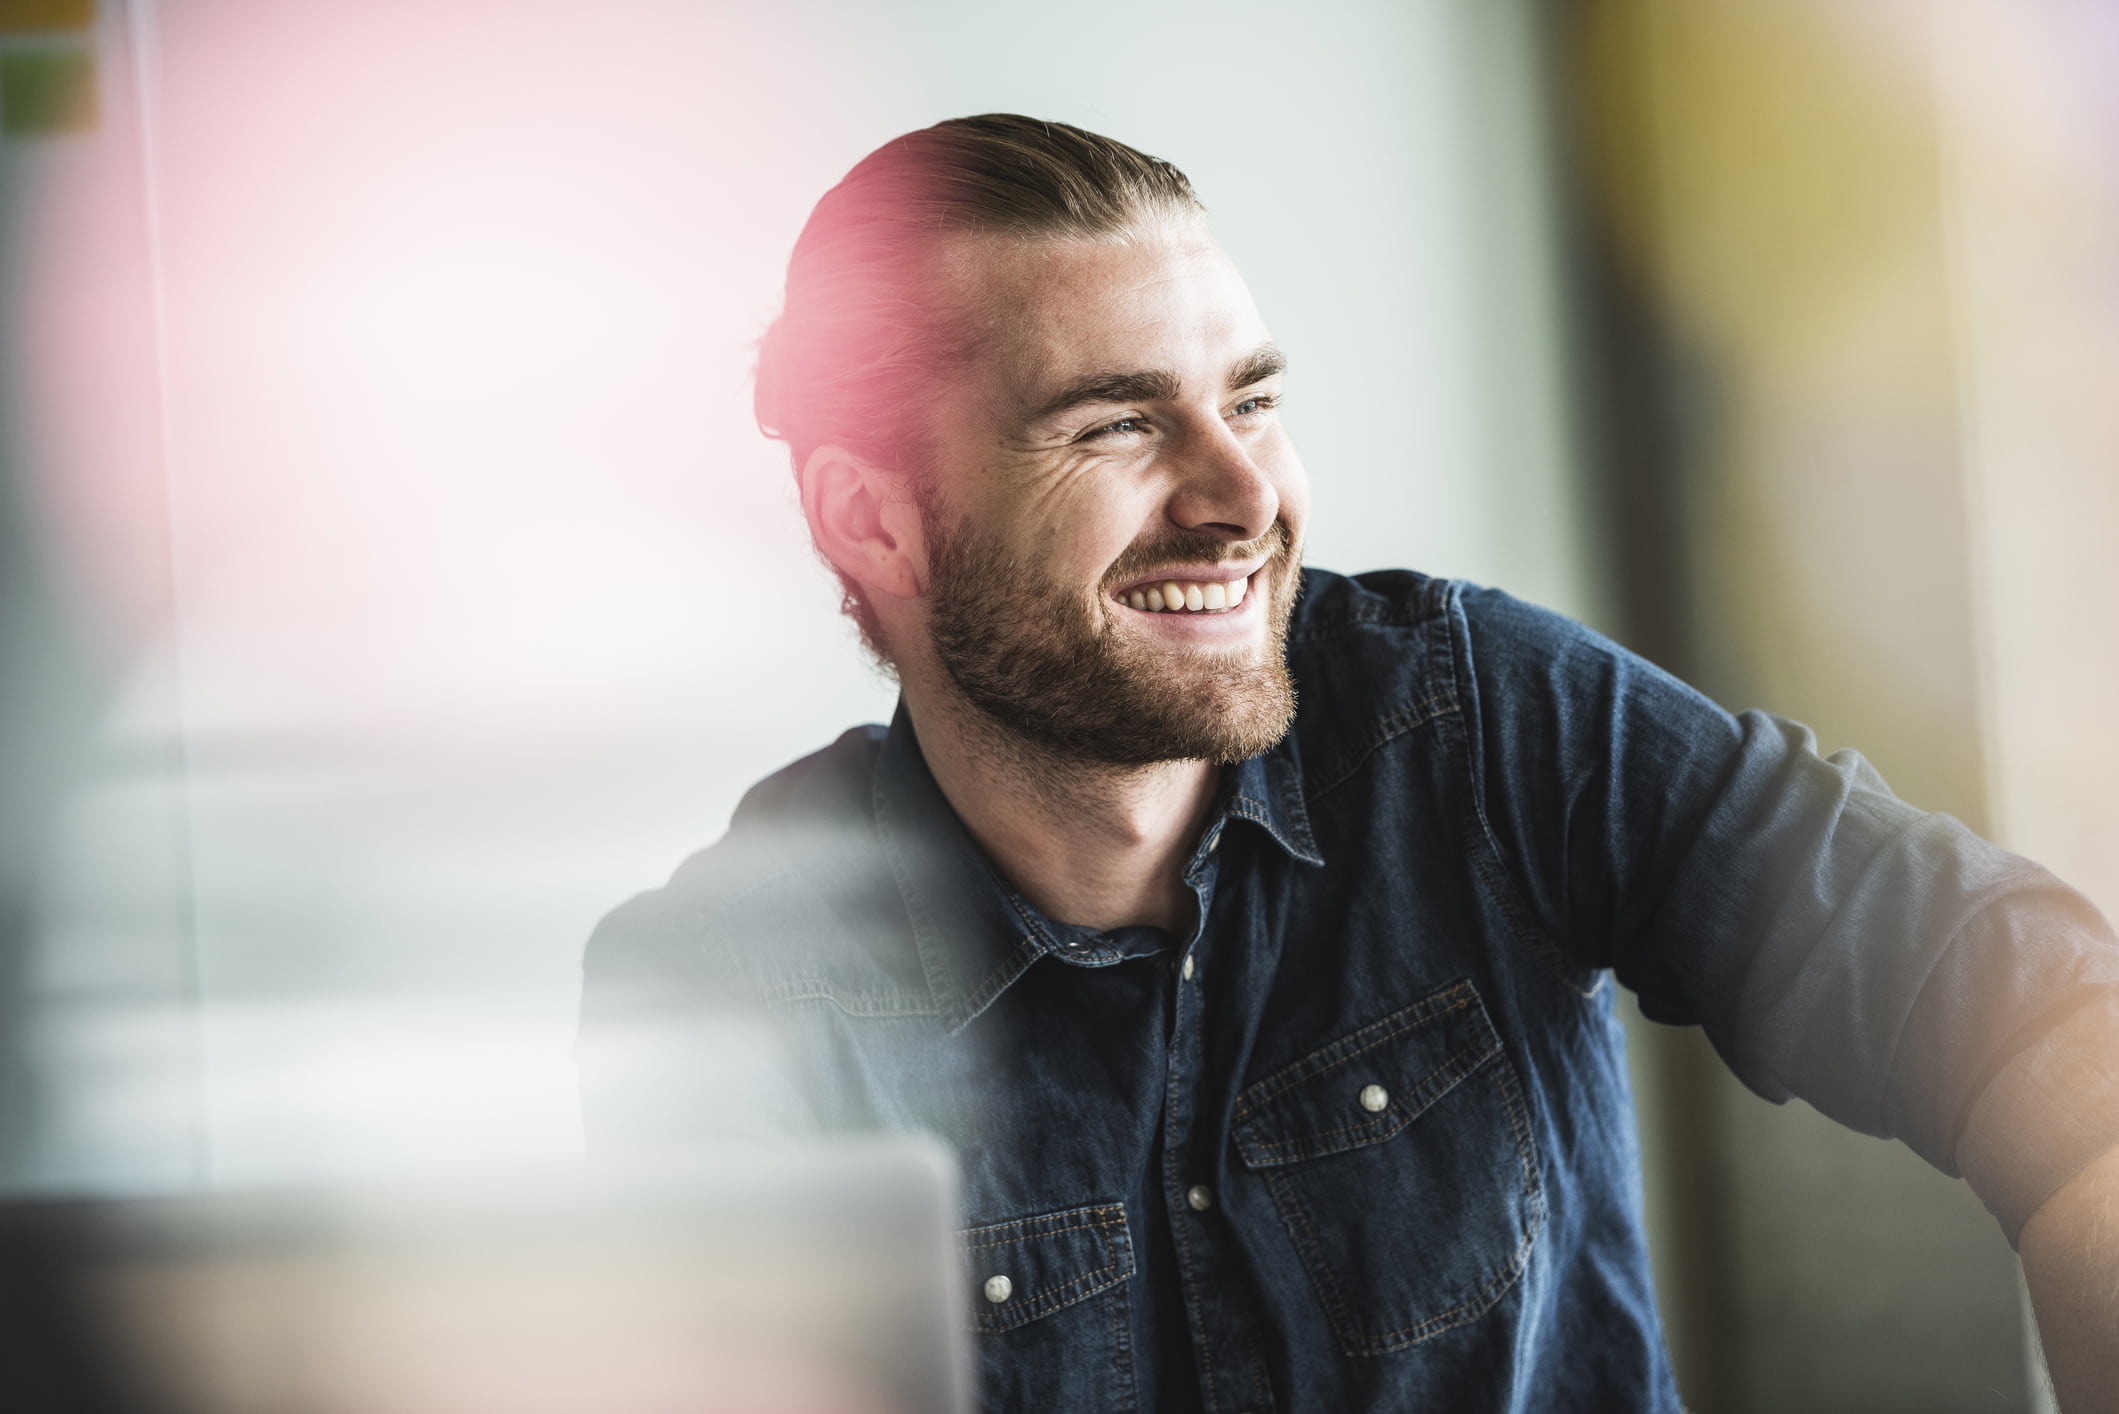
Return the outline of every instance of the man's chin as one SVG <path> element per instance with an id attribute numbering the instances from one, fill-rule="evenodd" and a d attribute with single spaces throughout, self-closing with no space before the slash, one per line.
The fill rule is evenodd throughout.
<path id="1" fill-rule="evenodd" d="M 1225 765 L 1267 751 L 1284 737 L 1293 719 L 1293 692 L 1284 669 L 1278 662 L 1263 662 L 1263 651 L 1243 650 L 1247 661 L 1210 663 L 1203 652 L 1189 653 L 1190 663 L 1134 659 L 1114 675 L 1112 698 L 1129 703 L 1125 725 L 1110 733 L 1111 755 L 1137 763 L 1178 760 L 1208 760 Z"/>

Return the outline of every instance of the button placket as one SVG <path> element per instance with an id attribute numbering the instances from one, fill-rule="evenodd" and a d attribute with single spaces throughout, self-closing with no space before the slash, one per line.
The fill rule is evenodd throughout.
<path id="1" fill-rule="evenodd" d="M 1184 876 L 1199 904 L 1197 922 L 1175 968 L 1181 984 L 1173 990 L 1162 1171 L 1164 1200 L 1169 1206 L 1181 1291 L 1202 1378 L 1208 1382 L 1207 1407 L 1225 1411 L 1273 1407 L 1268 1377 L 1254 1343 L 1245 1338 L 1245 1325 L 1256 1317 L 1228 1277 L 1233 1239 L 1224 1221 L 1210 1221 L 1199 1215 L 1220 1210 L 1221 1194 L 1196 1178 L 1213 1176 L 1219 1138 L 1199 1136 L 1194 1130 L 1207 1057 L 1203 1034 L 1208 1024 L 1203 988 L 1193 984 L 1205 962 L 1197 957 L 1209 933 L 1220 826 L 1215 826 Z"/>

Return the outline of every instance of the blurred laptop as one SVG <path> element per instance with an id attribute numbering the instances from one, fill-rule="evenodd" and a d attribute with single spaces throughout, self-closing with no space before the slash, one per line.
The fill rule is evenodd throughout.
<path id="1" fill-rule="evenodd" d="M 783 1414 L 957 1414 L 970 1408 L 962 1264 L 956 1251 L 954 1162 L 940 1145 L 913 1137 L 706 1152 L 678 1162 L 453 1179 L 446 1184 L 17 1206 L 0 1210 L 0 1402 L 15 1414 Z"/>

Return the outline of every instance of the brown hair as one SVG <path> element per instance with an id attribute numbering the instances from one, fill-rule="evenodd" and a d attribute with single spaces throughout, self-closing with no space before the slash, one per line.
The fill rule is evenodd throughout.
<path id="1" fill-rule="evenodd" d="M 933 257 L 944 239 L 966 233 L 1033 239 L 1113 239 L 1140 234 L 1171 218 L 1204 213 L 1185 174 L 1169 163 L 1080 128 L 1007 113 L 951 119 L 893 139 L 864 158 L 814 207 L 790 258 L 783 311 L 761 341 L 753 406 L 761 432 L 787 443 L 797 472 L 817 447 L 831 441 L 915 481 L 925 459 L 924 426 L 936 372 L 961 354 L 931 298 Z M 871 651 L 888 661 L 874 615 L 856 585 L 841 573 L 845 607 Z"/>

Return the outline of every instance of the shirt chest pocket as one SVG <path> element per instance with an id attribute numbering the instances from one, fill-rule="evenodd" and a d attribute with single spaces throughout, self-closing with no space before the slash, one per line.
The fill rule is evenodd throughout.
<path id="1" fill-rule="evenodd" d="M 1371 1355 L 1399 1350 L 1480 1318 L 1519 1281 L 1546 1213 L 1538 1160 L 1519 1081 L 1472 983 L 1461 980 L 1333 1042 L 1246 1088 L 1239 1100 L 1234 1136 L 1241 1161 L 1263 1179 L 1346 1354 Z"/>
<path id="2" fill-rule="evenodd" d="M 1124 1206 L 1110 1202 L 966 1229 L 962 1234 L 969 1309 L 976 1334 L 983 1406 L 992 1409 L 1064 1408 L 1130 1410 L 1138 1408 L 1131 1359 L 1130 1311 L 1127 1298 L 1135 1263 Z"/>

